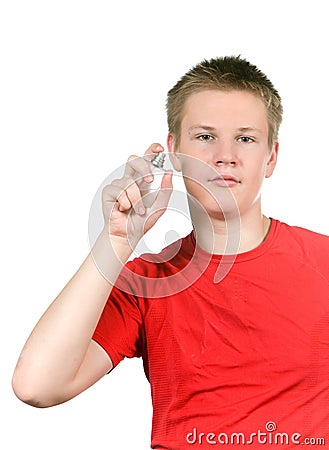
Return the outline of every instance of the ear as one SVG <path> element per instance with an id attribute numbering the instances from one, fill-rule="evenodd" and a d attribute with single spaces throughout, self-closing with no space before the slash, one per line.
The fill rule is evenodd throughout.
<path id="1" fill-rule="evenodd" d="M 279 143 L 277 140 L 272 147 L 271 153 L 269 154 L 267 164 L 266 162 L 265 178 L 269 178 L 272 175 L 277 163 L 278 154 L 279 148 Z"/>
<path id="2" fill-rule="evenodd" d="M 173 167 L 176 171 L 181 171 L 181 163 L 179 159 L 179 151 L 178 146 L 176 146 L 175 138 L 172 134 L 168 134 L 167 141 L 167 145 L 169 153 L 170 160 Z"/>

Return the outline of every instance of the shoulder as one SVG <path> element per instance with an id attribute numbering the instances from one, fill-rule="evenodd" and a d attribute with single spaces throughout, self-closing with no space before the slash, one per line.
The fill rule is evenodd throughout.
<path id="1" fill-rule="evenodd" d="M 283 222 L 278 222 L 279 232 L 281 245 L 286 246 L 285 250 L 298 259 L 318 271 L 325 275 L 325 277 L 329 279 L 329 236 L 302 227 L 289 225 Z"/>
<path id="2" fill-rule="evenodd" d="M 306 248 L 318 250 L 322 253 L 325 249 L 329 251 L 329 236 L 298 226 L 289 225 L 283 222 L 279 222 L 280 228 L 281 233 L 285 234 L 287 238 L 293 241 Z"/>
<path id="3" fill-rule="evenodd" d="M 193 239 L 189 236 L 179 239 L 166 247 L 160 253 L 145 253 L 137 257 L 126 263 L 114 285 L 121 291 L 128 292 L 137 298 L 152 298 L 165 297 L 175 292 L 180 292 L 187 282 L 185 279 L 187 275 L 184 269 L 189 267 L 191 256 L 194 252 L 193 243 Z M 184 272 L 185 277 L 181 276 Z"/>
<path id="4" fill-rule="evenodd" d="M 189 262 L 192 256 L 193 256 L 195 244 L 191 233 L 184 237 L 179 239 L 167 246 L 158 253 L 144 253 L 127 262 L 123 267 L 116 283 L 116 286 L 122 287 L 123 285 L 128 283 L 136 288 L 142 284 L 144 287 L 147 280 L 151 285 L 150 280 L 164 278 L 171 280 L 170 276 L 180 272 Z"/>
<path id="5" fill-rule="evenodd" d="M 144 253 L 130 261 L 127 265 L 132 271 L 141 273 L 150 272 L 155 272 L 158 277 L 160 272 L 162 272 L 164 277 L 168 271 L 180 270 L 189 260 L 193 254 L 195 244 L 191 232 L 186 236 L 175 241 L 161 250 L 159 253 Z"/>

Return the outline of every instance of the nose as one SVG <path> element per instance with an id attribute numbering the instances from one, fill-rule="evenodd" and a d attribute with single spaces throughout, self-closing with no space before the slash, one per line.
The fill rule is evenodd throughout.
<path id="1" fill-rule="evenodd" d="M 217 166 L 226 165 L 226 164 L 231 166 L 235 166 L 237 162 L 234 160 L 230 161 L 230 160 L 221 159 L 223 160 L 219 160 L 215 161 L 215 165 Z"/>
<path id="2" fill-rule="evenodd" d="M 221 142 L 222 143 L 218 143 L 218 145 L 214 150 L 212 157 L 212 161 L 216 166 L 227 165 L 235 166 L 237 163 L 237 159 L 233 146 L 227 143 Z"/>

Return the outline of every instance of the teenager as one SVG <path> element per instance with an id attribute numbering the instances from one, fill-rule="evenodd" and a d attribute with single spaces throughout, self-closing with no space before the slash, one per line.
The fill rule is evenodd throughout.
<path id="1" fill-rule="evenodd" d="M 152 448 L 181 450 L 193 446 L 227 445 L 238 448 L 244 443 L 254 448 L 263 448 L 277 442 L 286 449 L 319 437 L 318 448 L 329 438 L 329 323 L 329 240 L 326 236 L 281 222 L 262 213 L 261 190 L 264 179 L 272 176 L 278 157 L 278 132 L 282 117 L 281 98 L 268 78 L 256 67 L 240 57 L 224 57 L 202 62 L 186 73 L 168 93 L 167 107 L 169 131 L 167 145 L 173 167 L 184 175 L 193 228 L 189 235 L 167 247 L 158 255 L 148 255 L 128 261 L 136 244 L 166 210 L 172 189 L 172 173 L 166 170 L 157 198 L 152 206 L 145 208 L 137 177 L 151 183 L 150 156 L 165 150 L 161 144 L 151 144 L 144 157 L 132 156 L 128 159 L 124 176 L 108 185 L 103 192 L 104 227 L 89 255 L 34 328 L 20 356 L 13 378 L 14 393 L 22 400 L 34 406 L 45 407 L 64 402 L 77 395 L 113 369 L 124 357 L 142 357 L 146 375 L 151 385 L 153 407 Z M 228 242 L 232 244 L 233 251 L 227 251 Z"/>

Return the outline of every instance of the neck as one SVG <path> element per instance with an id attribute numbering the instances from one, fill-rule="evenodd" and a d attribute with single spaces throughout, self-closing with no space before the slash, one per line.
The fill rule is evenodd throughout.
<path id="1" fill-rule="evenodd" d="M 194 234 L 198 246 L 209 253 L 218 254 L 237 254 L 249 251 L 257 247 L 263 242 L 267 235 L 270 227 L 271 220 L 262 214 L 260 208 L 255 207 L 254 209 L 235 217 L 225 218 L 224 217 L 214 218 L 198 211 L 194 208 L 190 208 L 191 215 L 194 228 Z"/>

